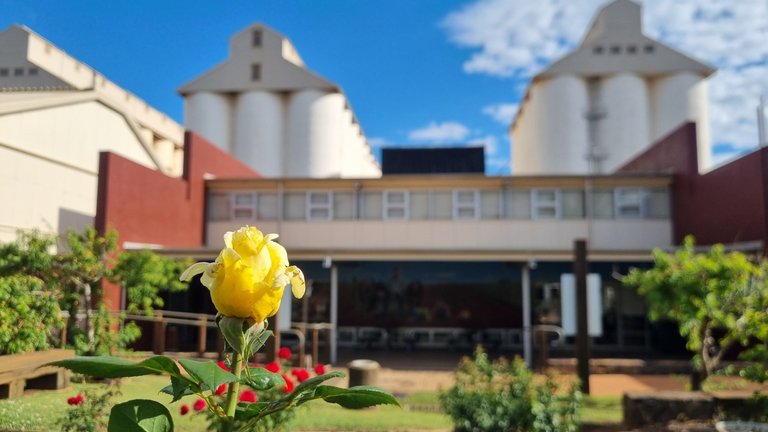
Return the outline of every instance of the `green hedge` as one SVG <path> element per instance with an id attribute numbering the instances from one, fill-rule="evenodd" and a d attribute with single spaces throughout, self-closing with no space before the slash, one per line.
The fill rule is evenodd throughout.
<path id="1" fill-rule="evenodd" d="M 50 347 L 50 331 L 59 325 L 59 306 L 55 297 L 38 278 L 24 275 L 16 275 L 0 278 L 0 354 L 11 354 L 24 352 L 44 350 Z"/>

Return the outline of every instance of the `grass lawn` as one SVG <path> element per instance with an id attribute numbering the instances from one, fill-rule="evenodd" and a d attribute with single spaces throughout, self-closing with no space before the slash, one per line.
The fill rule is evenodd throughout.
<path id="1" fill-rule="evenodd" d="M 293 430 L 329 431 L 334 430 L 369 431 L 404 430 L 451 430 L 452 426 L 449 417 L 441 412 L 436 393 L 416 393 L 406 397 L 401 401 L 403 408 L 384 406 L 361 410 L 346 410 L 336 405 L 322 402 L 311 402 L 308 407 L 300 408 L 296 418 L 291 425 Z M 98 384 L 84 384 L 74 383 L 70 389 L 57 391 L 41 391 L 31 392 L 19 399 L 0 401 L 0 430 L 48 432 L 60 430 L 60 425 L 68 407 L 66 399 L 77 394 L 86 386 L 98 386 Z M 171 400 L 169 396 L 157 392 L 168 383 L 167 377 L 157 376 L 144 376 L 124 379 L 121 388 L 122 395 L 116 402 L 138 398 L 153 399 L 166 404 Z M 622 420 L 621 397 L 589 397 L 584 399 L 583 421 L 590 423 L 616 423 Z M 207 429 L 202 415 L 179 415 L 181 401 L 168 406 L 177 430 L 193 432 L 202 432 Z M 193 399 L 187 398 L 182 401 L 191 405 Z"/>

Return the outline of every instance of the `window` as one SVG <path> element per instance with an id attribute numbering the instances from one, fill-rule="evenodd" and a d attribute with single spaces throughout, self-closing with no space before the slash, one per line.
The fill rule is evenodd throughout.
<path id="1" fill-rule="evenodd" d="M 22 68 L 15 68 L 14 71 L 14 76 L 22 76 L 24 73 L 24 69 Z"/>
<path id="2" fill-rule="evenodd" d="M 453 216 L 452 193 L 449 191 L 433 191 L 432 193 L 430 207 L 430 219 L 445 220 L 450 220 Z"/>
<path id="3" fill-rule="evenodd" d="M 599 54 L 597 55 L 603 54 L 604 49 L 603 46 L 594 46 L 593 49 L 592 48 L 594 54 Z"/>
<path id="4" fill-rule="evenodd" d="M 256 217 L 260 220 L 278 220 L 278 202 L 279 202 L 277 193 L 264 192 L 260 192 L 257 194 Z"/>
<path id="5" fill-rule="evenodd" d="M 383 214 L 382 205 L 383 199 L 382 192 L 365 191 L 360 194 L 360 218 L 363 219 L 374 220 L 381 219 Z"/>
<path id="6" fill-rule="evenodd" d="M 592 198 L 592 218 L 597 219 L 612 219 L 614 216 L 613 191 L 609 189 L 596 189 L 591 192 Z"/>
<path id="7" fill-rule="evenodd" d="M 255 213 L 255 197 L 253 193 L 249 192 L 245 192 L 241 193 L 232 193 L 231 214 L 231 220 L 244 219 L 254 219 Z"/>
<path id="8" fill-rule="evenodd" d="M 628 54 L 636 54 L 637 52 L 637 46 L 633 45 L 630 45 L 626 47 L 626 50 Z"/>
<path id="9" fill-rule="evenodd" d="M 670 217 L 670 202 L 668 190 L 664 189 L 653 189 L 648 192 L 646 202 L 646 217 L 651 218 L 662 219 Z"/>
<path id="10" fill-rule="evenodd" d="M 411 191 L 409 194 L 409 219 L 414 220 L 423 220 L 429 218 L 429 211 L 430 193 L 427 191 Z"/>
<path id="11" fill-rule="evenodd" d="M 532 217 L 536 219 L 560 219 L 560 191 L 557 189 L 533 189 L 531 196 Z"/>
<path id="12" fill-rule="evenodd" d="M 262 30 L 260 29 L 254 29 L 252 32 L 252 46 L 255 47 L 261 47 L 262 45 Z"/>
<path id="13" fill-rule="evenodd" d="M 645 217 L 646 212 L 645 205 L 647 195 L 645 190 L 640 188 L 615 188 L 614 193 L 615 217 L 618 219 L 624 219 L 641 218 Z"/>
<path id="14" fill-rule="evenodd" d="M 479 194 L 477 190 L 453 190 L 453 218 L 458 220 L 463 219 L 477 219 L 479 214 L 478 209 L 478 196 Z"/>
<path id="15" fill-rule="evenodd" d="M 485 190 L 480 192 L 480 217 L 483 219 L 499 219 L 501 210 L 500 195 L 498 190 Z"/>
<path id="16" fill-rule="evenodd" d="M 383 197 L 383 219 L 409 219 L 409 191 L 399 191 L 389 190 L 384 192 Z"/>
<path id="17" fill-rule="evenodd" d="M 0 77 L 5 77 L 9 75 L 9 71 L 8 68 L 0 68 Z"/>
<path id="18" fill-rule="evenodd" d="M 351 192 L 333 192 L 333 216 L 335 220 L 350 220 L 354 218 L 354 194 Z"/>
<path id="19" fill-rule="evenodd" d="M 306 208 L 306 220 L 331 220 L 333 216 L 332 208 L 333 196 L 332 192 L 322 191 L 311 191 L 306 194 L 307 207 Z"/>
<path id="20" fill-rule="evenodd" d="M 251 67 L 251 80 L 254 81 L 260 81 L 261 79 L 261 65 L 259 64 L 252 64 Z"/>
<path id="21" fill-rule="evenodd" d="M 610 47 L 610 53 L 613 54 L 619 54 L 621 51 L 621 47 L 617 45 L 615 45 Z"/>
<path id="22" fill-rule="evenodd" d="M 211 193 L 208 198 L 207 205 L 208 220 L 213 221 L 224 221 L 229 220 L 231 216 L 230 212 L 231 202 L 231 198 L 229 193 Z"/>
<path id="23" fill-rule="evenodd" d="M 284 207 L 283 212 L 285 220 L 302 220 L 306 218 L 307 199 L 304 193 L 298 192 L 286 192 L 283 197 L 283 203 Z"/>
<path id="24" fill-rule="evenodd" d="M 529 190 L 521 189 L 507 189 L 504 193 L 504 203 L 503 207 L 504 211 L 504 217 L 514 219 L 529 219 L 531 216 L 531 194 Z"/>
<path id="25" fill-rule="evenodd" d="M 585 215 L 584 204 L 584 194 L 582 190 L 564 190 L 561 192 L 562 214 L 563 219 L 583 219 Z"/>
<path id="26" fill-rule="evenodd" d="M 654 52 L 654 46 L 652 45 L 645 45 L 644 48 L 644 52 L 649 54 Z"/>

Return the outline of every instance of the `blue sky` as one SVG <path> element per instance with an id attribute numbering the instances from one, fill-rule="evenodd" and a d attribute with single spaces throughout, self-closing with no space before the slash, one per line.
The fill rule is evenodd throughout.
<path id="1" fill-rule="evenodd" d="M 173 118 L 183 123 L 183 103 L 175 89 L 227 58 L 228 37 L 254 22 L 263 22 L 291 39 L 307 66 L 343 88 L 371 144 L 375 146 L 422 146 L 480 144 L 487 146 L 487 174 L 509 174 L 509 145 L 506 128 L 533 73 L 577 45 L 602 0 L 338 0 L 316 1 L 280 0 L 157 2 L 0 0 L 0 29 L 14 23 L 23 24 Z M 720 69 L 710 81 L 710 113 L 715 159 L 720 161 L 756 146 L 755 109 L 760 92 L 768 95 L 768 3 L 764 0 L 644 0 L 645 33 Z"/>

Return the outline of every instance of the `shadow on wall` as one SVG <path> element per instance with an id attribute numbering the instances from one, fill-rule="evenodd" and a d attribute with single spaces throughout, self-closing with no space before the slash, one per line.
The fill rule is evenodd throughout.
<path id="1" fill-rule="evenodd" d="M 82 213 L 69 209 L 63 208 L 59 208 L 57 233 L 61 236 L 65 235 L 68 229 L 71 229 L 77 232 L 83 232 L 88 227 L 94 225 L 94 216 L 92 215 Z"/>

